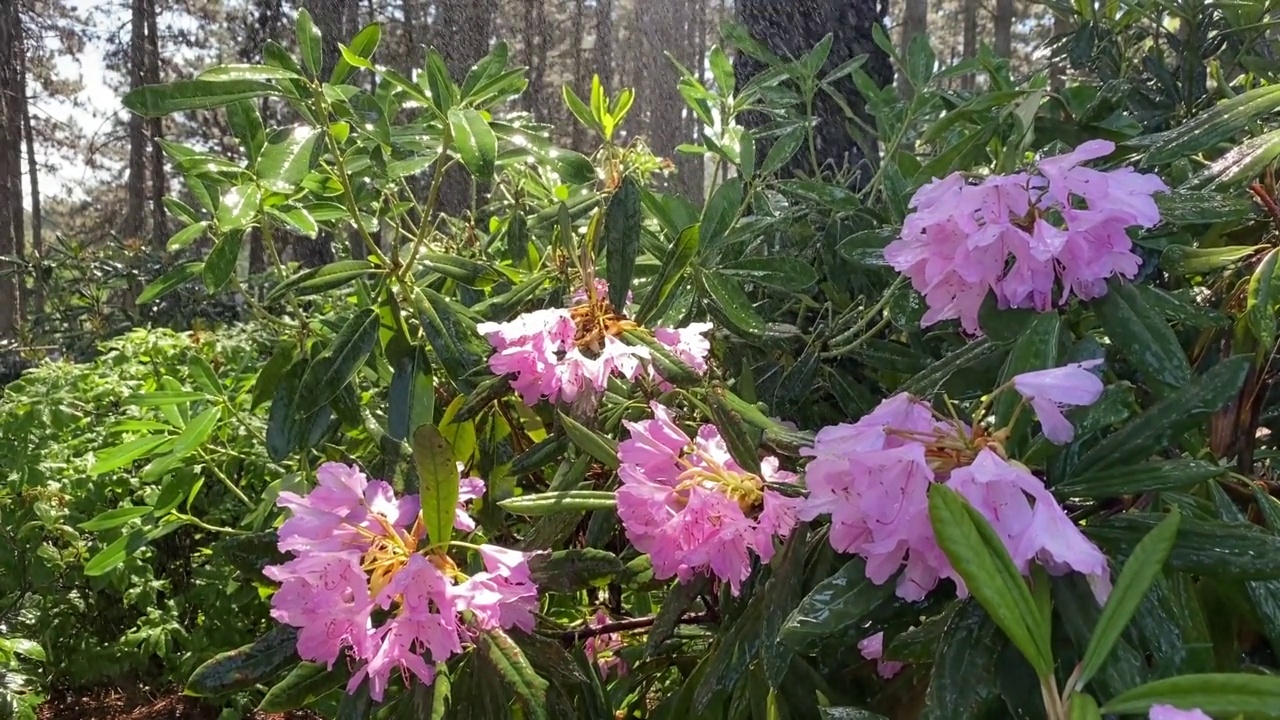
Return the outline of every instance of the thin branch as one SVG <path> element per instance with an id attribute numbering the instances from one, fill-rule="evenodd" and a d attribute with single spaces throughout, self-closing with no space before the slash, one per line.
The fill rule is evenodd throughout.
<path id="1" fill-rule="evenodd" d="M 594 627 L 588 627 L 562 632 L 557 635 L 562 642 L 572 643 L 598 636 L 627 631 L 646 629 L 655 624 L 657 616 L 650 616 L 608 623 Z M 697 613 L 683 616 L 679 619 L 677 624 L 704 624 L 710 622 L 709 613 Z"/>

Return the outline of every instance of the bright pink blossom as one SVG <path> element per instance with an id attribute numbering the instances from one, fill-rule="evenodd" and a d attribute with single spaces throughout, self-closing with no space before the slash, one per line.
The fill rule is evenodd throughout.
<path id="1" fill-rule="evenodd" d="M 966 464 L 955 465 L 954 449 L 970 442 L 971 430 L 958 422 L 938 420 L 926 404 L 903 393 L 886 400 L 858 422 L 825 428 L 817 433 L 813 447 L 801 451 L 811 458 L 804 472 L 809 495 L 797 508 L 800 521 L 830 515 L 829 540 L 834 549 L 863 557 L 867 578 L 879 585 L 898 575 L 896 594 L 909 601 L 921 600 L 942 579 L 952 579 L 962 597 L 968 590 L 937 543 L 928 511 L 928 491 L 934 482 L 944 483 L 965 497 L 996 528 L 1021 572 L 1028 573 L 1034 561 L 1056 576 L 1074 571 L 1086 575 L 1100 601 L 1111 591 L 1107 558 L 1078 529 L 1038 478 L 984 447 Z"/>
<path id="2" fill-rule="evenodd" d="M 1149 711 L 1149 720 L 1213 720 L 1210 716 L 1198 709 L 1183 710 L 1170 705 L 1160 704 L 1154 704 Z"/>
<path id="3" fill-rule="evenodd" d="M 649 348 L 631 345 L 609 334 L 597 341 L 578 341 L 590 333 L 581 332 L 570 309 L 554 308 L 525 313 L 506 323 L 482 322 L 476 327 L 496 351 L 489 357 L 489 369 L 497 375 L 511 375 L 511 387 L 520 394 L 526 404 L 532 406 L 543 400 L 572 403 L 583 392 L 603 392 L 611 375 L 632 381 L 643 374 L 665 388 L 670 387 L 653 366 Z M 710 345 L 704 334 L 712 327 L 706 323 L 696 323 L 680 329 L 657 328 L 655 339 L 698 373 L 705 372 Z M 608 287 L 604 280 L 596 279 L 596 298 L 601 302 L 607 297 Z M 603 311 L 604 305 L 593 305 L 594 309 L 581 315 L 585 318 Z M 575 303 L 587 303 L 586 293 L 580 292 L 574 299 Z M 576 311 L 589 307 L 579 304 Z"/>
<path id="4" fill-rule="evenodd" d="M 665 579 L 674 576 L 683 582 L 708 571 L 729 585 L 735 595 L 750 572 L 752 551 L 767 563 L 774 553 L 774 537 L 787 537 L 796 524 L 799 500 L 764 487 L 764 483 L 794 483 L 796 475 L 780 469 L 776 458 L 768 457 L 761 462 L 763 478 L 747 472 L 732 459 L 716 427 L 704 424 L 692 439 L 674 423 L 668 410 L 658 403 L 651 403 L 654 419 L 637 422 L 625 422 L 631 436 L 619 445 L 621 487 L 617 492 L 617 511 L 630 541 L 641 551 L 650 555 L 656 578 Z"/>
<path id="5" fill-rule="evenodd" d="M 1082 163 L 1111 154 L 1115 144 L 1104 140 L 1088 141 L 1069 153 L 1040 160 L 1033 172 L 991 176 L 973 185 L 959 172 L 921 186 L 909 204 L 913 211 L 904 221 L 901 235 L 884 249 L 886 262 L 910 279 L 914 288 L 924 296 L 928 309 L 921 321 L 924 327 L 943 320 L 958 319 L 966 332 L 979 335 L 978 311 L 985 297 L 992 292 L 1001 308 L 1026 308 L 1044 312 L 1067 302 L 1072 293 L 1086 300 L 1105 294 L 1108 277 L 1134 278 L 1141 264 L 1127 232 L 1130 227 L 1153 227 L 1161 218 L 1152 196 L 1169 189 L 1158 177 L 1126 168 L 1104 171 L 1083 167 Z"/>
<path id="6" fill-rule="evenodd" d="M 281 584 L 272 598 L 272 615 L 277 621 L 299 628 L 297 651 L 302 658 L 332 666 L 345 652 L 356 664 L 347 692 L 367 681 L 371 696 L 380 701 L 394 671 L 415 676 L 425 683 L 433 682 L 432 666 L 460 652 L 474 631 L 500 627 L 532 629 L 537 597 L 524 554 L 485 544 L 478 549 L 487 569 L 461 582 L 447 559 L 432 560 L 417 551 L 424 540 L 417 495 L 397 498 L 388 484 L 369 480 L 354 467 L 328 462 L 317 470 L 318 486 L 305 496 L 283 491 L 276 502 L 292 511 L 278 532 L 278 548 L 295 556 L 290 561 L 263 569 L 267 577 Z M 463 478 L 455 524 L 475 528 L 461 503 L 480 496 L 485 486 L 478 478 Z"/>
<path id="7" fill-rule="evenodd" d="M 902 662 L 883 660 L 883 650 L 884 632 L 879 632 L 860 641 L 857 646 L 864 659 L 877 661 L 877 670 L 881 677 L 888 679 L 899 673 L 904 666 Z"/>
<path id="8" fill-rule="evenodd" d="M 618 651 L 624 646 L 621 636 L 616 633 L 604 633 L 587 638 L 584 642 L 584 652 L 589 660 L 594 662 L 599 669 L 601 677 L 606 678 L 613 672 L 619 678 L 625 676 L 629 670 L 627 664 Z M 587 626 L 593 628 L 599 628 L 611 622 L 609 616 L 602 610 L 598 610 L 595 616 L 587 622 Z"/>
<path id="9" fill-rule="evenodd" d="M 1055 368 L 1018 374 L 1012 381 L 1014 387 L 1029 403 L 1040 421 L 1045 437 L 1056 444 L 1067 444 L 1074 438 L 1074 429 L 1060 409 L 1065 406 L 1089 406 L 1100 398 L 1104 390 L 1103 382 L 1088 369 L 1100 364 L 1102 360 L 1091 360 Z"/>

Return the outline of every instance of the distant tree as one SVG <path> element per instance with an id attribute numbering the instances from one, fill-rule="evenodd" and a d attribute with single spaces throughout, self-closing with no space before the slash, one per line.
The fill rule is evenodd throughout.
<path id="1" fill-rule="evenodd" d="M 910 43 L 918 36 L 927 34 L 929 27 L 929 0 L 904 0 L 899 45 L 903 48 L 909 47 Z M 900 79 L 899 87 L 904 96 L 910 96 L 912 92 L 911 86 L 903 75 Z"/>
<path id="2" fill-rule="evenodd" d="M 442 56 L 451 76 L 460 83 L 469 68 L 485 56 L 490 50 L 493 29 L 492 22 L 496 9 L 496 0 L 441 0 L 438 4 L 438 20 L 432 32 L 433 42 Z M 467 173 L 456 165 L 443 177 L 439 201 L 439 211 L 452 216 L 460 215 L 468 209 L 471 196 L 471 184 Z"/>
<path id="3" fill-rule="evenodd" d="M 18 272 L 21 268 L 25 237 L 21 158 L 23 117 L 26 98 L 22 21 L 17 2 L 0 3 L 0 124 L 7 129 L 5 142 L 0 143 L 0 341 L 16 339 L 21 322 L 21 277 Z"/>
<path id="4" fill-rule="evenodd" d="M 848 60 L 864 54 L 869 57 L 863 68 L 882 88 L 893 80 L 887 54 L 874 43 L 871 29 L 885 16 L 885 8 L 877 6 L 875 0 L 739 0 L 737 7 L 738 19 L 755 38 L 765 44 L 774 54 L 784 57 L 798 57 L 812 49 L 829 33 L 833 34 L 832 48 L 822 72 L 828 72 Z M 879 161 L 876 147 L 861 147 L 851 133 L 844 112 L 837 101 L 820 91 L 815 101 L 816 147 L 819 164 L 848 165 L 859 169 L 855 182 L 870 175 L 865 171 Z M 851 79 L 845 78 L 836 83 L 836 88 L 854 113 L 866 117 L 865 104 Z M 765 68 L 745 54 L 739 54 L 735 62 L 736 83 L 740 88 Z M 812 175 L 815 170 L 808 155 L 801 153 L 795 156 L 787 171 Z M 758 127 L 768 121 L 764 116 L 750 115 L 741 119 L 750 127 Z M 762 142 L 756 149 L 761 161 L 769 148 Z"/>

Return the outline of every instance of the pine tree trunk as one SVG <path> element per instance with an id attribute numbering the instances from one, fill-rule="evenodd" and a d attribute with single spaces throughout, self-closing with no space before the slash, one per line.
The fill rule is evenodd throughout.
<path id="1" fill-rule="evenodd" d="M 148 125 L 151 154 L 150 171 L 150 185 L 152 221 L 152 246 L 156 251 L 164 250 L 169 236 L 163 199 L 167 191 L 163 153 L 159 142 L 163 137 L 162 119 L 159 117 L 149 118 Z M 147 58 L 146 75 L 145 80 L 147 84 L 160 84 L 159 64 L 160 60 L 156 0 L 146 0 Z"/>
<path id="2" fill-rule="evenodd" d="M 980 6 L 979 0 L 964 0 L 962 55 L 963 59 L 967 60 L 975 58 L 977 54 L 977 17 Z M 962 77 L 961 88 L 973 90 L 976 76 L 973 72 L 968 72 Z"/>
<path id="3" fill-rule="evenodd" d="M 29 262 L 40 264 L 43 252 L 43 220 L 41 204 L 38 163 L 36 157 L 29 102 L 26 96 L 26 84 L 25 80 L 26 62 L 24 45 L 20 43 L 18 47 L 19 55 L 19 69 L 23 74 L 21 83 L 22 93 L 21 101 L 22 133 L 25 141 L 30 199 L 31 234 L 29 251 L 21 255 Z M 28 319 L 43 311 L 44 305 L 44 284 L 38 273 L 34 278 L 30 295 L 22 305 Z M 20 282 L 19 291 L 23 290 Z"/>
<path id="4" fill-rule="evenodd" d="M 0 144 L 0 257 L 19 257 L 22 252 L 25 234 L 22 201 L 21 164 L 21 105 L 25 103 L 25 92 L 22 87 L 19 46 L 22 41 L 21 19 L 15 2 L 0 6 L 0 119 L 5 127 L 12 129 L 8 141 Z M 21 312 L 18 267 L 0 258 L 0 341 L 16 340 L 22 317 Z"/>
<path id="5" fill-rule="evenodd" d="M 1014 11 L 1014 5 L 1013 0 L 995 0 L 994 29 L 994 50 L 996 55 L 1003 58 L 1012 58 L 1012 27 Z"/>
<path id="6" fill-rule="evenodd" d="M 616 93 L 619 88 L 615 87 L 612 66 L 613 40 L 613 0 L 596 0 L 596 14 L 595 41 L 593 49 L 594 62 L 598 68 L 598 72 L 607 89 Z"/>
<path id="7" fill-rule="evenodd" d="M 881 88 L 893 81 L 887 55 L 873 42 L 872 29 L 885 14 L 884 8 L 878 8 L 874 0 L 738 0 L 737 11 L 739 20 L 753 36 L 781 57 L 798 57 L 809 51 L 829 33 L 833 33 L 833 46 L 820 76 L 856 56 L 866 54 L 868 58 L 863 68 Z M 873 167 L 878 163 L 878 147 L 860 147 L 848 130 L 846 119 L 840 106 L 825 93 L 819 92 L 815 100 L 815 147 L 818 165 L 823 168 L 846 165 L 857 169 L 852 182 L 858 186 L 871 176 Z M 864 103 L 853 82 L 847 77 L 835 83 L 835 88 L 854 112 L 868 120 Z M 734 60 L 738 87 L 742 87 L 765 68 L 743 53 Z M 813 176 L 816 169 L 809 153 L 800 152 L 783 172 Z M 740 118 L 744 125 L 752 129 L 763 125 L 769 119 L 750 113 Z M 762 161 L 770 143 L 757 143 L 758 164 Z"/>
<path id="8" fill-rule="evenodd" d="M 495 0 L 441 0 L 439 7 L 439 31 L 436 35 L 437 43 L 451 77 L 460 84 L 468 70 L 489 52 L 492 29 L 492 19 L 496 9 Z M 437 210 L 447 215 L 459 216 L 470 209 L 472 197 L 472 179 L 463 168 L 456 165 L 443 175 Z"/>
<path id="9" fill-rule="evenodd" d="M 927 35 L 928 27 L 928 0 L 904 0 L 900 40 L 899 41 L 899 52 L 906 53 L 913 39 L 922 35 Z M 903 97 L 910 98 L 914 93 L 914 89 L 903 73 L 899 78 L 899 90 Z"/>
<path id="10" fill-rule="evenodd" d="M 141 115 L 130 113 L 128 121 L 129 155 L 126 188 L 126 209 L 121 230 L 126 241 L 139 241 L 144 234 L 146 200 L 147 144 L 145 120 Z M 130 88 L 135 89 L 145 84 L 147 56 L 146 26 L 147 0 L 131 0 L 131 17 L 129 51 L 129 70 Z"/>

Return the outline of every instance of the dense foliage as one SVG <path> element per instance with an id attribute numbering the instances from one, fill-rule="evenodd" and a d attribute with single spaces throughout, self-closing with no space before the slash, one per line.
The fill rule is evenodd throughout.
<path id="1" fill-rule="evenodd" d="M 165 204 L 183 224 L 139 304 L 171 303 L 165 318 L 228 321 L 209 332 L 133 331 L 104 343 L 89 363 L 45 362 L 0 395 L 0 703 L 29 718 L 43 688 L 131 678 L 267 711 L 307 706 L 333 717 L 1100 718 L 1105 715 L 1275 717 L 1280 710 L 1280 504 L 1272 489 L 1279 207 L 1271 171 L 1280 140 L 1266 120 L 1280 105 L 1270 48 L 1247 40 L 1263 18 L 1244 5 L 1171 4 L 1182 28 L 1107 4 L 1051 45 L 1074 65 L 1069 82 L 1010 77 L 1007 63 L 985 54 L 963 67 L 940 68 L 924 39 L 890 51 L 915 92 L 876 88 L 855 60 L 831 69 L 823 44 L 801 59 L 781 60 L 731 26 L 726 40 L 772 68 L 739 88 L 724 51 L 710 53 L 713 87 L 686 74 L 679 89 L 706 129 L 682 151 L 706 155 L 712 188 L 703 202 L 666 191 L 670 166 L 638 141 L 616 142 L 634 95 L 600 86 L 564 102 L 601 145 L 591 158 L 553 145 L 537 119 L 504 110 L 526 83 L 501 44 L 460 79 L 432 51 L 413 78 L 377 63 L 378 25 L 356 34 L 327 78 L 318 34 L 305 10 L 297 15 L 298 58 L 269 41 L 259 65 L 218 65 L 196 79 L 139 89 L 125 98 L 129 109 L 147 116 L 220 108 L 241 149 L 238 162 L 194 146 L 163 144 L 185 187 Z M 839 78 L 852 77 L 868 104 L 882 161 L 870 169 L 818 167 L 810 108 Z M 302 268 L 279 262 L 283 245 L 317 235 L 346 250 L 332 265 Z M 458 218 L 438 213 L 442 183 L 464 168 L 473 202 Z M 95 315 L 73 300 L 50 298 L 72 348 Z M 239 259 L 250 232 L 268 249 L 269 278 L 247 278 Z M 950 91 L 944 81 L 962 71 L 981 74 L 980 91 Z M 175 297 L 236 296 L 224 315 Z M 757 110 L 773 121 L 749 133 L 734 118 Z M 265 128 L 265 102 L 294 124 Z M 808 155 L 805 174 L 779 174 Z"/>

